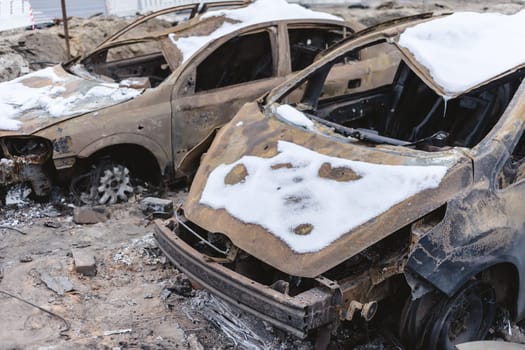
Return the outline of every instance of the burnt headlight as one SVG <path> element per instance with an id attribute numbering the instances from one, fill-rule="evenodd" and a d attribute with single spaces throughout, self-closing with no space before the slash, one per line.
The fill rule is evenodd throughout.
<path id="1" fill-rule="evenodd" d="M 40 137 L 29 136 L 27 137 L 7 137 L 0 139 L 0 145 L 2 149 L 2 157 L 10 159 L 23 158 L 28 161 L 38 163 L 43 163 L 52 155 L 52 145 L 50 141 Z"/>

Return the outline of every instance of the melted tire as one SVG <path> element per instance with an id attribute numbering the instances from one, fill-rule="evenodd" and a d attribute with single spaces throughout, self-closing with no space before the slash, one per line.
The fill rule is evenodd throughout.
<path id="1" fill-rule="evenodd" d="M 453 296 L 449 299 L 446 295 L 435 293 L 430 293 L 415 301 L 409 300 L 403 310 L 400 321 L 400 336 L 408 349 L 443 350 L 455 350 L 455 345 L 465 342 L 477 340 L 483 340 L 486 336 L 490 327 L 494 321 L 496 313 L 495 291 L 489 284 L 473 280 L 468 282 Z"/>

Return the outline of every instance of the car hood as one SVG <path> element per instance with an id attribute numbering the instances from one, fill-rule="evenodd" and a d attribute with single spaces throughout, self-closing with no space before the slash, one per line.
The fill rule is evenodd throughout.
<path id="1" fill-rule="evenodd" d="M 256 103 L 245 105 L 234 119 L 220 131 L 201 163 L 184 206 L 185 215 L 191 221 L 209 231 L 223 233 L 238 247 L 275 268 L 295 276 L 314 277 L 326 271 L 442 205 L 456 193 L 472 182 L 471 162 L 460 149 L 429 153 L 400 147 L 382 146 L 372 147 L 350 141 L 317 124 L 312 124 L 309 130 L 271 115 L 262 115 Z"/>
<path id="2" fill-rule="evenodd" d="M 84 79 L 69 73 L 60 65 L 55 65 L 23 76 L 12 81 L 0 83 L 0 109 L 2 113 L 0 117 L 0 136 L 8 134 L 29 134 L 59 121 L 100 109 L 131 99 L 140 94 L 141 90 L 120 87 L 115 83 L 107 83 L 96 80 Z"/>

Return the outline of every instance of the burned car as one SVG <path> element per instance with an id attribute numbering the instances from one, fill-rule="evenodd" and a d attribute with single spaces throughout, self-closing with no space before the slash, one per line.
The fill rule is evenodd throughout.
<path id="1" fill-rule="evenodd" d="M 514 15 L 460 13 L 438 17 L 423 15 L 367 29 L 344 41 L 285 83 L 255 102 L 246 104 L 226 127 L 220 130 L 199 167 L 187 199 L 175 218 L 156 222 L 155 235 L 162 250 L 177 267 L 213 293 L 282 330 L 302 338 L 317 334 L 317 348 L 324 348 L 334 327 L 359 320 L 374 321 L 375 314 L 400 304 L 396 319 L 400 339 L 408 349 L 454 349 L 455 344 L 484 338 L 494 320 L 497 304 L 507 309 L 516 321 L 525 318 L 525 240 L 525 206 L 521 205 L 525 187 L 524 157 L 525 135 L 525 52 L 502 39 L 509 33 L 525 33 L 525 11 Z M 332 70 L 345 68 L 347 74 L 331 81 Z"/>
<path id="2" fill-rule="evenodd" d="M 284 81 L 285 77 L 311 64 L 319 52 L 352 33 L 353 29 L 338 17 L 289 4 L 282 0 L 259 0 L 252 2 L 237 1 L 193 4 L 160 11 L 139 19 L 109 38 L 88 55 L 75 59 L 68 63 L 44 69 L 0 85 L 0 108 L 3 114 L 0 123 L 0 142 L 2 148 L 0 168 L 1 185 L 7 185 L 19 182 L 29 182 L 37 196 L 47 195 L 54 181 L 65 182 L 71 178 L 83 179 L 88 199 L 101 203 L 113 203 L 119 199 L 126 199 L 132 189 L 130 185 L 130 174 L 152 182 L 171 181 L 191 174 L 200 157 L 184 158 L 189 150 L 196 148 L 205 150 L 210 136 L 233 116 L 244 103 L 256 98 Z M 190 17 L 158 32 L 143 32 L 143 25 L 157 17 L 169 15 Z"/>

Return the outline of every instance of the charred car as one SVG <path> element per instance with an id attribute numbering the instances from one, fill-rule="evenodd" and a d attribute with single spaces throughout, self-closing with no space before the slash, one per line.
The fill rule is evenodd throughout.
<path id="1" fill-rule="evenodd" d="M 359 320 L 369 321 L 391 304 L 400 304 L 397 320 L 400 338 L 408 349 L 454 349 L 455 344 L 484 338 L 493 322 L 497 304 L 505 307 L 516 321 L 525 317 L 525 206 L 521 203 L 525 192 L 525 114 L 525 53 L 502 40 L 508 32 L 524 32 L 524 12 L 512 15 L 460 13 L 438 17 L 423 15 L 367 29 L 337 45 L 320 59 L 257 101 L 245 105 L 227 126 L 220 130 L 200 165 L 186 201 L 174 219 L 156 222 L 155 235 L 163 251 L 177 267 L 215 294 L 283 330 L 302 338 L 317 333 L 318 348 L 325 347 L 331 331 L 338 325 Z M 335 69 L 346 69 L 346 75 L 329 80 Z"/>
<path id="2" fill-rule="evenodd" d="M 132 189 L 130 185 L 130 172 L 137 177 L 153 182 L 178 179 L 194 172 L 199 159 L 193 151 L 191 160 L 184 157 L 194 148 L 205 150 L 211 135 L 234 115 L 243 104 L 258 97 L 284 81 L 286 77 L 310 64 L 319 52 L 352 33 L 354 29 L 337 17 L 324 13 L 316 12 L 282 1 L 258 0 L 254 2 L 236 1 L 192 4 L 163 10 L 139 19 L 107 39 L 92 52 L 68 63 L 44 69 L 0 85 L 0 109 L 3 115 L 0 120 L 0 143 L 1 147 L 0 182 L 4 186 L 19 182 L 29 182 L 37 196 L 47 195 L 53 181 L 65 182 L 71 178 L 87 180 L 88 198 L 104 204 L 126 199 Z M 144 32 L 144 25 L 161 16 L 169 16 L 176 24 L 157 32 Z"/>

